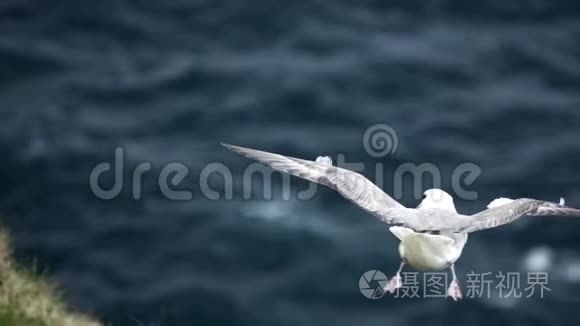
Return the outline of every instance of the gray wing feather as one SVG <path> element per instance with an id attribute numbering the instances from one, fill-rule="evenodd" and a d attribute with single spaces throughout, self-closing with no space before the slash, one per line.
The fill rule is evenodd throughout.
<path id="1" fill-rule="evenodd" d="M 469 217 L 470 221 L 468 225 L 461 227 L 459 231 L 464 232 L 473 232 L 492 228 L 510 223 L 524 216 L 561 216 L 580 217 L 580 210 L 572 208 L 553 202 L 522 198 L 501 206 L 485 210 Z"/>
<path id="2" fill-rule="evenodd" d="M 552 216 L 573 217 L 580 217 L 580 210 L 578 209 L 562 206 L 555 206 L 549 205 L 551 206 L 540 206 L 537 212 L 533 215 L 540 216 Z"/>
<path id="3" fill-rule="evenodd" d="M 334 166 L 315 162 L 247 148 L 226 144 L 221 144 L 235 152 L 265 164 L 276 170 L 314 182 L 324 185 L 336 190 L 343 196 L 386 223 L 412 226 L 418 222 L 414 221 L 405 221 L 404 215 L 408 215 L 408 219 L 413 219 L 413 213 L 406 210 L 409 210 L 389 196 L 365 177 L 355 172 Z M 398 212 L 402 214 L 394 214 Z M 413 225 L 405 223 L 408 222 Z"/>
<path id="4" fill-rule="evenodd" d="M 330 165 L 237 146 L 223 144 L 228 149 L 267 165 L 276 170 L 314 182 L 325 185 L 337 191 L 344 197 L 356 204 L 369 213 L 386 223 L 406 226 L 417 231 L 440 231 L 462 233 L 472 232 L 492 228 L 513 222 L 523 216 L 549 216 L 556 215 L 580 217 L 580 210 L 567 207 L 558 203 L 525 198 L 516 200 L 504 205 L 488 209 L 479 213 L 469 216 L 437 210 L 419 210 L 404 207 L 363 176 L 355 172 L 338 167 Z"/>

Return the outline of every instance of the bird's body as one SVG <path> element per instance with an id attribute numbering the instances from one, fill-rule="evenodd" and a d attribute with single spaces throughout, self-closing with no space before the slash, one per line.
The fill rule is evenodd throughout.
<path id="1" fill-rule="evenodd" d="M 404 207 L 363 176 L 355 172 L 332 165 L 332 160 L 327 157 L 320 157 L 313 161 L 300 159 L 262 151 L 224 144 L 228 148 L 249 158 L 257 160 L 275 169 L 307 180 L 325 185 L 337 191 L 344 197 L 387 224 L 395 224 L 389 230 L 400 240 L 399 251 L 402 262 L 396 274 L 388 283 L 386 290 L 392 293 L 402 285 L 400 274 L 406 263 L 419 270 L 441 270 L 449 268 L 453 277 L 448 289 L 448 295 L 455 300 L 462 298 L 453 264 L 458 260 L 467 241 L 468 233 L 496 227 L 512 222 L 524 216 L 569 216 L 580 217 L 580 210 L 565 206 L 562 198 L 559 203 L 526 198 L 515 199 L 499 198 L 492 201 L 485 210 L 473 215 L 462 215 L 456 211 L 452 197 L 441 189 L 431 189 L 424 192 L 424 199 L 415 209 Z"/>
<path id="2" fill-rule="evenodd" d="M 454 264 L 461 255 L 463 248 L 467 241 L 467 233 L 461 233 L 442 231 L 436 233 L 432 232 L 418 232 L 410 228 L 398 226 L 393 226 L 388 229 L 400 240 L 399 249 L 399 254 L 404 262 L 419 270 L 442 270 L 447 268 Z M 439 189 L 431 189 L 424 192 L 424 198 L 417 208 L 418 212 L 428 213 L 440 216 L 451 215 L 457 215 L 452 196 Z"/>
<path id="3" fill-rule="evenodd" d="M 419 270 L 426 271 L 437 271 L 447 269 L 458 260 L 467 241 L 467 234 L 454 233 L 446 234 L 432 234 L 417 232 L 411 229 L 403 227 L 394 226 L 389 229 L 400 241 L 398 249 L 401 259 L 407 264 Z"/>

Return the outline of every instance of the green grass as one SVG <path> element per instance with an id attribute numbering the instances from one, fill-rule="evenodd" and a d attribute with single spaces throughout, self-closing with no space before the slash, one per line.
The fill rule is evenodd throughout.
<path id="1" fill-rule="evenodd" d="M 26 316 L 20 315 L 14 307 L 4 307 L 3 310 L 0 310 L 0 325 L 19 326 L 43 326 L 48 325 L 41 320 L 36 319 L 32 319 Z"/>
<path id="2" fill-rule="evenodd" d="M 5 231 L 0 230 L 0 326 L 100 326 L 100 323 L 87 316 L 73 312 L 65 305 L 54 284 L 38 276 L 30 270 L 20 267 L 13 261 L 9 244 L 9 237 Z"/>

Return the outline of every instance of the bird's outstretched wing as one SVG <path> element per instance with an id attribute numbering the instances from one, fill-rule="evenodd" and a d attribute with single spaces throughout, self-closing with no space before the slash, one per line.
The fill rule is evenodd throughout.
<path id="1" fill-rule="evenodd" d="M 469 223 L 461 227 L 458 231 L 465 232 L 472 232 L 492 228 L 510 223 L 524 216 L 559 216 L 580 217 L 580 210 L 565 206 L 563 202 L 558 203 L 525 198 L 514 200 L 504 204 L 493 207 L 468 217 Z"/>
<path id="2" fill-rule="evenodd" d="M 222 145 L 235 152 L 265 164 L 276 170 L 327 186 L 337 191 L 343 196 L 386 223 L 393 224 L 406 225 L 412 228 L 418 224 L 414 219 L 414 214 L 384 192 L 361 174 L 332 165 L 327 162 L 315 162 L 247 148 L 226 144 Z"/>

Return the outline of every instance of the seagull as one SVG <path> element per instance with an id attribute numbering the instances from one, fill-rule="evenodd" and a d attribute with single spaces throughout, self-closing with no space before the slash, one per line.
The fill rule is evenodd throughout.
<path id="1" fill-rule="evenodd" d="M 389 280 L 384 290 L 393 293 L 402 286 L 401 272 L 406 264 L 418 270 L 431 271 L 450 269 L 453 276 L 446 294 L 455 301 L 461 299 L 462 295 L 454 266 L 461 255 L 469 233 L 493 228 L 513 222 L 522 217 L 529 216 L 561 216 L 580 217 L 580 210 L 566 206 L 563 197 L 558 203 L 527 198 L 514 199 L 506 198 L 497 198 L 488 204 L 487 209 L 472 215 L 463 215 L 456 211 L 452 196 L 440 189 L 429 189 L 423 193 L 424 197 L 416 208 L 407 208 L 388 195 L 361 174 L 333 165 L 329 157 L 321 156 L 312 161 L 226 144 L 221 144 L 227 148 L 248 158 L 256 160 L 276 170 L 330 187 L 371 215 L 383 222 L 392 225 L 389 229 L 400 241 L 398 249 L 402 261 L 394 277 Z"/>
<path id="2" fill-rule="evenodd" d="M 447 231 L 433 231 L 417 232 L 412 229 L 401 226 L 391 226 L 389 229 L 400 241 L 398 249 L 402 261 L 395 275 L 387 284 L 385 290 L 392 294 L 402 286 L 402 279 L 400 275 L 405 265 L 407 264 L 419 270 L 428 271 L 434 271 L 443 270 L 449 268 L 452 274 L 452 280 L 447 291 L 448 295 L 456 301 L 462 298 L 462 296 L 456 274 L 454 264 L 460 257 L 468 237 L 467 233 Z M 440 189 L 429 189 L 423 193 L 423 199 L 416 209 L 435 212 L 442 214 L 458 214 L 455 208 L 452 196 Z"/>

